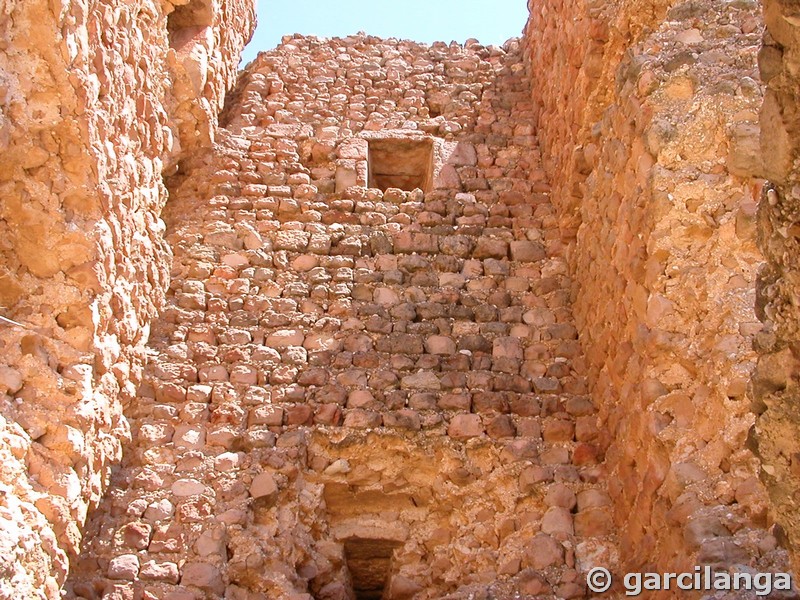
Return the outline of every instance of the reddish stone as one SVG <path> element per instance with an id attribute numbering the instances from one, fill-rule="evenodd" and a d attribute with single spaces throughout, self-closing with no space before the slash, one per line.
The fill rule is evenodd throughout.
<path id="1" fill-rule="evenodd" d="M 594 445 L 583 443 L 578 443 L 573 450 L 572 459 L 572 463 L 577 466 L 581 466 L 593 464 L 597 464 L 599 461 L 600 450 Z"/>
<path id="2" fill-rule="evenodd" d="M 218 568 L 209 563 L 201 562 L 191 562 L 185 564 L 182 569 L 180 584 L 184 585 L 197 587 L 213 594 L 221 595 L 225 589 L 225 585 Z"/>
<path id="3" fill-rule="evenodd" d="M 518 586 L 519 591 L 527 597 L 539 597 L 548 595 L 550 591 L 550 587 L 544 579 L 534 569 L 526 569 L 517 576 Z"/>
<path id="4" fill-rule="evenodd" d="M 525 417 L 535 417 L 540 415 L 540 403 L 537 397 L 533 395 L 514 395 L 509 400 L 510 411 L 515 414 Z"/>
<path id="5" fill-rule="evenodd" d="M 463 439 L 480 436 L 485 432 L 479 415 L 473 414 L 459 414 L 452 418 L 447 430 L 449 436 L 458 439 Z"/>
<path id="6" fill-rule="evenodd" d="M 418 233 L 404 231 L 397 234 L 393 237 L 395 253 L 426 253 L 433 254 L 438 252 L 438 240 L 436 236 L 430 234 Z"/>
<path id="7" fill-rule="evenodd" d="M 382 417 L 380 413 L 357 409 L 346 409 L 343 426 L 358 429 L 379 427 L 382 423 Z"/>
<path id="8" fill-rule="evenodd" d="M 545 442 L 557 442 L 572 441 L 574 437 L 574 422 L 563 419 L 547 419 L 543 427 L 542 436 Z"/>
<path id="9" fill-rule="evenodd" d="M 512 375 L 498 375 L 495 379 L 494 389 L 498 391 L 509 391 L 522 394 L 530 392 L 532 388 L 531 382 L 526 378 L 519 375 L 510 374 Z"/>
<path id="10" fill-rule="evenodd" d="M 540 571 L 554 565 L 559 565 L 563 563 L 564 557 L 564 549 L 562 545 L 552 537 L 546 534 L 538 534 L 531 539 L 526 545 L 524 550 L 525 554 L 526 563 L 535 570 Z"/>
<path id="11" fill-rule="evenodd" d="M 596 537 L 608 535 L 613 531 L 614 527 L 612 518 L 608 508 L 589 508 L 576 514 L 574 520 L 575 534 L 582 537 Z"/>
<path id="12" fill-rule="evenodd" d="M 480 237 L 472 254 L 476 258 L 480 259 L 489 258 L 496 258 L 498 259 L 507 258 L 508 254 L 508 242 L 500 239 L 487 237 Z"/>
<path id="13" fill-rule="evenodd" d="M 542 488 L 545 483 L 553 480 L 553 469 L 539 466 L 533 466 L 525 469 L 520 473 L 519 482 L 520 491 L 525 494 L 531 493 L 533 491 Z"/>
<path id="14" fill-rule="evenodd" d="M 462 393 L 444 394 L 439 398 L 438 403 L 439 408 L 446 410 L 469 411 L 472 403 L 472 395 L 468 393 L 464 392 Z"/>
<path id="15" fill-rule="evenodd" d="M 389 427 L 394 427 L 416 431 L 421 430 L 421 424 L 419 415 L 414 410 L 401 410 L 396 412 L 384 413 L 383 418 L 384 426 Z"/>
<path id="16" fill-rule="evenodd" d="M 139 550 L 147 548 L 152 530 L 151 526 L 145 523 L 137 522 L 126 524 L 122 529 L 123 539 L 125 544 L 130 547 Z"/>
<path id="17" fill-rule="evenodd" d="M 505 393 L 493 392 L 475 392 L 473 395 L 473 410 L 478 413 L 482 414 L 491 413 L 507 413 L 509 408 Z"/>
<path id="18" fill-rule="evenodd" d="M 539 261 L 546 258 L 547 254 L 543 244 L 541 242 L 523 241 L 514 241 L 510 243 L 511 258 L 516 261 L 527 262 Z"/>
<path id="19" fill-rule="evenodd" d="M 286 417 L 287 425 L 291 426 L 294 425 L 310 425 L 314 411 L 312 407 L 308 405 L 293 405 L 286 407 Z"/>
<path id="20" fill-rule="evenodd" d="M 559 535 L 571 535 L 574 533 L 573 518 L 568 509 L 560 507 L 552 507 L 548 509 L 543 518 L 541 528 L 544 533 Z"/>
<path id="21" fill-rule="evenodd" d="M 440 382 L 443 389 L 465 388 L 467 384 L 467 378 L 465 373 L 459 372 L 452 372 L 452 371 L 443 374 L 440 378 Z"/>
<path id="22" fill-rule="evenodd" d="M 501 459 L 506 462 L 514 462 L 522 460 L 536 460 L 538 456 L 538 447 L 536 442 L 529 440 L 517 439 L 507 443 L 501 453 Z"/>
<path id="23" fill-rule="evenodd" d="M 336 404 L 323 404 L 318 407 L 313 420 L 315 424 L 330 425 L 338 425 L 341 423 L 342 415 L 342 409 Z"/>
<path id="24" fill-rule="evenodd" d="M 498 415 L 488 421 L 486 428 L 486 432 L 490 437 L 495 439 L 513 437 L 516 435 L 516 429 L 512 418 L 507 415 Z"/>
<path id="25" fill-rule="evenodd" d="M 591 442 L 597 439 L 599 432 L 597 425 L 597 418 L 593 416 L 589 416 L 585 417 L 580 417 L 576 420 L 575 433 L 575 440 L 582 442 Z"/>

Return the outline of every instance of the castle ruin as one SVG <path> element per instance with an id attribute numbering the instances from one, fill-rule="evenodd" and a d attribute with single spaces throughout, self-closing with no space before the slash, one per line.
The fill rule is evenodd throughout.
<path id="1" fill-rule="evenodd" d="M 0 11 L 0 146 L 0 463 L 0 598 L 111 600 L 292 600 L 594 598 L 585 578 L 592 567 L 608 567 L 617 581 L 605 597 L 623 597 L 622 573 L 691 572 L 700 565 L 727 572 L 798 572 L 800 416 L 796 407 L 800 328 L 796 258 L 799 248 L 797 17 L 793 5 L 772 0 L 531 1 L 523 35 L 498 47 L 476 42 L 422 44 L 361 34 L 339 39 L 291 36 L 237 73 L 238 57 L 255 24 L 250 0 L 5 0 Z M 701 591 L 649 591 L 652 598 L 703 597 Z M 755 598 L 753 591 L 715 595 L 720 598 Z M 775 590 L 770 598 L 795 598 L 796 592 Z"/>

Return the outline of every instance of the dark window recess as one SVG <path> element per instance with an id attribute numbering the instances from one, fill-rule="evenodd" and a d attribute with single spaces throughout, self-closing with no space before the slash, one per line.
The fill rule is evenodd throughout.
<path id="1" fill-rule="evenodd" d="M 211 26 L 213 22 L 213 15 L 210 0 L 191 0 L 186 4 L 178 6 L 167 16 L 167 25 L 170 47 L 177 49 L 182 47 L 206 28 Z"/>
<path id="2" fill-rule="evenodd" d="M 344 541 L 345 555 L 353 586 L 353 590 L 357 600 L 381 600 L 388 580 L 393 552 L 400 544 L 394 541 L 374 539 L 351 538 Z"/>
<path id="3" fill-rule="evenodd" d="M 368 187 L 381 189 L 383 192 L 389 188 L 397 188 L 407 191 L 411 191 L 417 188 L 427 192 L 431 189 L 433 176 L 433 145 L 431 140 L 382 139 L 369 141 L 369 153 L 368 158 L 369 172 Z"/>

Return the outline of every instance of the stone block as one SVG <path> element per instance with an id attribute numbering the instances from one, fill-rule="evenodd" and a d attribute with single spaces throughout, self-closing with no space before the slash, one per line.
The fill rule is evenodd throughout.
<path id="1" fill-rule="evenodd" d="M 292 405 L 285 408 L 286 420 L 287 425 L 291 426 L 296 425 L 309 425 L 312 421 L 314 410 L 311 406 L 303 404 Z"/>
<path id="2" fill-rule="evenodd" d="M 439 250 L 439 244 L 437 236 L 431 234 L 408 232 L 401 232 L 393 236 L 394 247 L 395 253 L 406 254 L 415 253 L 428 254 L 436 254 Z"/>
<path id="3" fill-rule="evenodd" d="M 526 545 L 524 551 L 526 564 L 537 571 L 541 571 L 549 567 L 562 564 L 564 559 L 564 548 L 559 542 L 549 535 L 545 534 L 538 534 L 531 539 Z"/>
<path id="4" fill-rule="evenodd" d="M 527 241 L 512 241 L 510 244 L 510 252 L 512 260 L 522 262 L 534 262 L 542 260 L 548 256 L 545 247 L 541 242 Z"/>
<path id="5" fill-rule="evenodd" d="M 448 436 L 458 439 L 465 439 L 484 435 L 484 428 L 479 415 L 471 414 L 461 414 L 453 416 L 447 428 Z"/>
<path id="6" fill-rule="evenodd" d="M 561 419 L 547 419 L 544 424 L 542 434 L 543 440 L 550 443 L 555 442 L 559 442 L 572 441 L 574 437 L 574 424 L 571 420 Z"/>
<path id="7" fill-rule="evenodd" d="M 548 509 L 542 519 L 542 524 L 541 528 L 543 533 L 559 536 L 564 536 L 573 535 L 574 531 L 573 518 L 568 509 L 554 506 Z"/>
<path id="8" fill-rule="evenodd" d="M 136 554 L 124 554 L 114 558 L 109 562 L 108 571 L 108 578 L 113 579 L 132 581 L 138 577 L 140 568 L 139 559 Z"/>
<path id="9" fill-rule="evenodd" d="M 479 391 L 473 392 L 473 410 L 477 413 L 483 414 L 500 413 L 507 413 L 509 409 L 506 393 Z"/>
<path id="10" fill-rule="evenodd" d="M 421 423 L 420 416 L 413 410 L 404 409 L 394 412 L 384 413 L 383 418 L 383 423 L 385 427 L 392 427 L 417 431 L 421 430 Z"/>
<path id="11" fill-rule="evenodd" d="M 508 258 L 509 244 L 504 240 L 484 236 L 477 239 L 477 243 L 472 253 L 472 257 L 479 259 L 493 258 L 498 259 Z"/>
<path id="12" fill-rule="evenodd" d="M 427 337 L 425 344 L 425 348 L 427 353 L 439 355 L 452 355 L 456 353 L 456 344 L 451 337 L 437 335 Z"/>
<path id="13" fill-rule="evenodd" d="M 209 593 L 221 596 L 225 590 L 225 585 L 220 572 L 218 568 L 211 563 L 203 562 L 188 562 L 182 567 L 180 581 L 181 585 L 197 587 Z"/>
<path id="14" fill-rule="evenodd" d="M 602 456 L 600 449 L 596 445 L 583 443 L 579 443 L 574 447 L 572 455 L 572 463 L 577 466 L 585 466 L 600 463 Z"/>
<path id="15" fill-rule="evenodd" d="M 139 575 L 144 580 L 159 581 L 171 584 L 177 584 L 180 578 L 177 564 L 170 562 L 158 562 L 151 560 L 142 565 Z"/>
<path id="16" fill-rule="evenodd" d="M 486 431 L 490 438 L 496 439 L 514 437 L 516 434 L 516 428 L 513 419 L 507 415 L 497 415 L 489 420 L 486 426 Z"/>
<path id="17" fill-rule="evenodd" d="M 437 390 L 441 389 L 441 384 L 435 373 L 428 371 L 422 371 L 415 374 L 406 376 L 401 379 L 401 389 L 418 390 Z"/>
<path id="18" fill-rule="evenodd" d="M 549 488 L 545 496 L 545 503 L 550 507 L 555 506 L 565 508 L 570 511 L 574 509 L 577 503 L 577 495 L 568 487 L 562 483 L 556 483 Z"/>
<path id="19" fill-rule="evenodd" d="M 19 371 L 10 367 L 2 366 L 0 369 L 0 390 L 10 394 L 14 394 L 22 388 L 23 382 L 23 378 Z"/>
<path id="20" fill-rule="evenodd" d="M 336 404 L 323 404 L 316 409 L 313 419 L 314 424 L 329 425 L 339 425 L 342 417 L 341 407 Z"/>
<path id="21" fill-rule="evenodd" d="M 468 411 L 471 409 L 472 399 L 472 394 L 465 392 L 457 393 L 444 394 L 440 396 L 437 402 L 438 407 L 444 410 L 464 411 Z"/>
<path id="22" fill-rule="evenodd" d="M 208 491 L 208 488 L 202 483 L 196 480 L 187 478 L 179 479 L 172 484 L 171 489 L 172 493 L 177 497 L 185 497 L 202 494 Z"/>
<path id="23" fill-rule="evenodd" d="M 614 524 L 609 509 L 605 507 L 599 508 L 591 508 L 578 512 L 574 518 L 574 524 L 575 534 L 582 537 L 597 537 L 609 535 L 614 531 Z"/>
<path id="24" fill-rule="evenodd" d="M 494 340 L 492 348 L 492 356 L 496 359 L 507 358 L 515 360 L 521 360 L 524 358 L 524 354 L 521 340 L 513 337 L 499 337 Z"/>
<path id="25" fill-rule="evenodd" d="M 277 497 L 279 489 L 274 477 L 270 472 L 262 472 L 255 476 L 249 488 L 249 492 L 252 497 L 258 499 L 262 499 L 268 501 L 274 501 Z"/>
<path id="26" fill-rule="evenodd" d="M 363 429 L 380 427 L 382 423 L 382 418 L 381 414 L 376 412 L 358 409 L 347 409 L 345 413 L 343 424 L 344 427 L 350 427 L 356 429 Z"/>

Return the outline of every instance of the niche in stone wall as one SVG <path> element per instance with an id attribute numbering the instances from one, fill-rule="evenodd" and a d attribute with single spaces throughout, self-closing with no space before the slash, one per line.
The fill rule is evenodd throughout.
<path id="1" fill-rule="evenodd" d="M 189 2 L 175 7 L 174 11 L 167 16 L 167 25 L 170 47 L 178 50 L 194 39 L 205 29 L 211 26 L 213 22 L 213 12 L 210 0 L 189 0 Z"/>
<path id="2" fill-rule="evenodd" d="M 378 188 L 384 191 L 389 188 L 397 188 L 407 191 L 411 191 L 418 188 L 426 192 L 432 188 L 433 178 L 433 143 L 431 139 L 401 139 L 386 138 L 382 139 L 371 139 L 368 143 L 368 188 Z"/>

